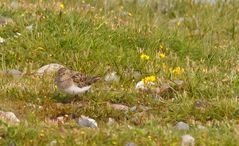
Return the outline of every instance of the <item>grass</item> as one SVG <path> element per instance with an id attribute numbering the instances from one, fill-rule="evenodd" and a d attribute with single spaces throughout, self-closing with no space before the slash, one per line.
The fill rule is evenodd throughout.
<path id="1" fill-rule="evenodd" d="M 3 0 L 0 4 L 0 16 L 10 18 L 14 21 L 5 26 L 0 27 L 0 36 L 6 40 L 4 43 L 0 44 L 1 70 L 10 69 L 18 69 L 26 74 L 21 78 L 16 78 L 1 76 L 0 80 L 0 110 L 14 112 L 21 121 L 20 125 L 14 126 L 1 122 L 0 133 L 2 133 L 1 145 L 15 144 L 20 145 L 46 145 L 55 140 L 57 141 L 57 145 L 123 145 L 130 141 L 142 145 L 181 145 L 181 135 L 190 134 L 195 138 L 196 145 L 238 145 L 238 116 L 239 67 L 238 56 L 238 4 L 234 2 L 198 3 L 189 0 L 175 1 L 158 1 L 154 0 L 141 2 L 134 0 L 97 0 L 78 1 L 76 0 L 55 2 L 51 1 L 17 1 Z M 81 98 L 79 102 L 83 101 L 84 107 L 79 107 L 68 104 L 62 102 L 67 96 L 59 92 L 55 87 L 52 75 L 45 75 L 41 78 L 32 74 L 39 68 L 50 63 L 58 63 L 87 74 L 104 76 L 112 71 L 116 71 L 120 77 L 120 81 L 115 83 L 101 81 L 94 86 L 91 92 Z M 153 93 L 135 91 L 135 84 L 145 77 L 151 75 L 158 76 L 157 87 L 170 80 L 182 80 L 185 84 L 182 89 L 175 88 L 174 92 L 162 95 L 162 100 L 153 100 Z M 52 123 L 47 120 L 63 114 L 85 115 L 95 119 L 99 125 L 99 129 L 80 128 L 73 120 L 68 119 L 63 123 Z M 131 112 L 118 111 L 109 107 L 108 103 L 124 104 L 130 107 L 137 105 L 150 106 L 152 109 L 142 114 L 141 111 Z M 176 130 L 174 126 L 178 121 L 184 121 L 190 125 L 190 130 L 184 131 Z M 117 124 L 110 126 L 106 124 L 109 117 L 115 118 Z M 179 66 L 184 71 L 177 74 L 171 71 Z M 143 53 L 149 56 L 149 60 L 141 60 L 139 56 Z M 201 130 L 197 128 L 198 123 L 205 126 L 208 130 Z M 133 77 L 136 71 L 142 73 L 140 78 Z M 32 32 L 26 29 L 30 24 L 34 25 Z M 167 56 L 160 60 L 159 53 L 163 53 Z M 200 107 L 195 106 L 196 101 L 201 103 Z M 21 36 L 13 37 L 19 32 Z M 62 2 L 65 8 L 59 7 Z"/>

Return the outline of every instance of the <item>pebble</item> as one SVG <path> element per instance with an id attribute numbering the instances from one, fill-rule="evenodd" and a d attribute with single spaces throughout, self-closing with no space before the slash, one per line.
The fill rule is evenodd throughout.
<path id="1" fill-rule="evenodd" d="M 127 111 L 129 110 L 129 107 L 125 105 L 121 104 L 110 104 L 110 108 L 111 106 L 114 110 Z"/>
<path id="2" fill-rule="evenodd" d="M 31 32 L 32 32 L 33 28 L 33 24 L 26 26 L 26 29 Z"/>
<path id="3" fill-rule="evenodd" d="M 189 130 L 189 125 L 188 124 L 181 121 L 176 124 L 176 128 L 179 130 Z"/>
<path id="4" fill-rule="evenodd" d="M 133 142 L 129 142 L 124 145 L 125 146 L 139 146 L 135 143 Z"/>
<path id="5" fill-rule="evenodd" d="M 36 72 L 37 75 L 42 75 L 46 73 L 55 72 L 59 70 L 61 68 L 65 66 L 58 64 L 54 63 L 50 63 L 52 64 L 45 65 L 38 69 Z"/>
<path id="6" fill-rule="evenodd" d="M 98 127 L 97 122 L 93 119 L 82 115 L 80 118 L 76 119 L 76 121 L 78 124 L 79 125 L 82 127 L 97 128 Z"/>
<path id="7" fill-rule="evenodd" d="M 112 73 L 108 73 L 105 77 L 105 79 L 104 77 L 105 81 L 110 82 L 117 82 L 121 79 L 120 78 L 117 74 L 117 72 L 110 72 Z"/>
<path id="8" fill-rule="evenodd" d="M 22 74 L 23 73 L 15 69 L 11 69 L 9 70 L 0 71 L 0 74 L 13 76 L 16 77 L 20 77 Z"/>
<path id="9" fill-rule="evenodd" d="M 0 120 L 1 120 L 6 123 L 8 124 L 17 125 L 21 122 L 20 121 L 13 112 L 8 112 L 0 111 Z"/>
<path id="10" fill-rule="evenodd" d="M 56 146 L 57 145 L 57 141 L 55 140 L 51 141 L 48 145 L 49 146 Z"/>
<path id="11" fill-rule="evenodd" d="M 183 135 L 182 138 L 181 146 L 194 146 L 195 144 L 195 139 L 190 135 Z"/>
<path id="12" fill-rule="evenodd" d="M 145 81 L 141 81 L 137 82 L 137 83 L 135 87 L 136 90 L 146 90 L 148 87 L 149 86 L 155 85 L 156 84 L 152 82 L 148 82 L 146 86 L 144 82 Z"/>
<path id="13" fill-rule="evenodd" d="M 107 125 L 110 126 L 114 125 L 115 123 L 115 119 L 111 118 L 108 118 L 108 120 Z"/>

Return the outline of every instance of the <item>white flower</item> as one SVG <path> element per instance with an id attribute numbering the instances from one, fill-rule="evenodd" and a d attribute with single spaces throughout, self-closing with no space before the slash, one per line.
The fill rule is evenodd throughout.
<path id="1" fill-rule="evenodd" d="M 0 43 L 4 43 L 5 41 L 5 39 L 1 37 L 0 38 Z"/>

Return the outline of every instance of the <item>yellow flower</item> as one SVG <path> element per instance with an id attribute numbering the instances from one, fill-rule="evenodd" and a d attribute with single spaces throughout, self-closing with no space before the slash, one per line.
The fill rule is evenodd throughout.
<path id="1" fill-rule="evenodd" d="M 163 53 L 159 53 L 159 57 L 162 59 L 163 59 L 167 56 Z"/>
<path id="2" fill-rule="evenodd" d="M 184 71 L 184 69 L 179 67 L 177 67 L 173 69 L 171 68 L 170 67 L 170 72 L 176 75 L 179 75 L 183 73 Z"/>
<path id="3" fill-rule="evenodd" d="M 61 9 L 65 9 L 63 8 L 65 7 L 63 3 L 61 3 L 60 6 Z"/>
<path id="4" fill-rule="evenodd" d="M 149 60 L 150 57 L 149 56 L 145 54 L 141 54 L 140 58 L 143 60 Z"/>
<path id="5" fill-rule="evenodd" d="M 148 76 L 143 79 L 144 84 L 145 83 L 154 82 L 156 81 L 156 76 L 152 75 L 150 76 Z"/>
<path id="6" fill-rule="evenodd" d="M 128 12 L 128 16 L 132 16 L 132 13 Z"/>

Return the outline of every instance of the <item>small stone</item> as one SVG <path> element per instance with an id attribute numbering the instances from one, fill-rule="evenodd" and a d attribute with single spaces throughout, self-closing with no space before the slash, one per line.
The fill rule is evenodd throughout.
<path id="1" fill-rule="evenodd" d="M 42 75 L 46 73 L 56 72 L 57 71 L 61 68 L 65 66 L 58 64 L 54 63 L 50 63 L 52 64 L 45 65 L 38 69 L 36 72 L 37 75 Z"/>
<path id="2" fill-rule="evenodd" d="M 142 75 L 140 72 L 136 71 L 133 73 L 133 78 L 136 79 L 140 79 Z"/>
<path id="3" fill-rule="evenodd" d="M 108 118 L 108 120 L 107 125 L 110 126 L 114 125 L 115 123 L 115 119 L 111 118 Z"/>
<path id="4" fill-rule="evenodd" d="M 144 110 L 142 111 L 147 111 L 153 108 L 147 106 L 139 105 L 139 109 Z"/>
<path id="5" fill-rule="evenodd" d="M 189 130 L 189 125 L 188 124 L 181 121 L 176 124 L 176 128 L 179 130 Z"/>
<path id="6" fill-rule="evenodd" d="M 137 110 L 137 106 L 134 106 L 130 108 L 130 110 L 131 112 L 135 112 Z"/>
<path id="7" fill-rule="evenodd" d="M 202 107 L 203 103 L 201 101 L 197 100 L 196 102 L 195 100 L 195 107 L 199 108 Z"/>
<path id="8" fill-rule="evenodd" d="M 9 70 L 0 71 L 0 74 L 13 76 L 16 77 L 20 77 L 22 74 L 23 73 L 15 69 L 11 69 Z"/>
<path id="9" fill-rule="evenodd" d="M 139 146 L 135 143 L 133 142 L 129 142 L 124 145 L 125 146 Z"/>
<path id="10" fill-rule="evenodd" d="M 147 90 L 148 88 L 149 87 L 155 85 L 155 83 L 151 82 L 147 82 L 149 83 L 145 84 L 144 81 L 140 81 L 136 84 L 135 89 L 138 90 Z"/>
<path id="11" fill-rule="evenodd" d="M 1 17 L 0 20 L 0 26 L 4 26 L 8 24 L 13 24 L 14 22 L 11 18 L 3 17 Z"/>
<path id="12" fill-rule="evenodd" d="M 165 83 L 163 84 L 159 87 L 158 87 L 153 91 L 157 94 L 162 94 L 167 92 L 168 93 L 173 92 L 172 88 L 169 84 Z"/>
<path id="13" fill-rule="evenodd" d="M 175 83 L 176 87 L 180 89 L 182 89 L 185 83 L 183 82 L 185 81 L 179 80 L 174 80 L 173 83 Z"/>
<path id="14" fill-rule="evenodd" d="M 195 144 L 195 139 L 190 135 L 183 135 L 182 138 L 181 146 L 194 146 Z"/>
<path id="15" fill-rule="evenodd" d="M 57 141 L 55 140 L 51 141 L 48 145 L 49 146 L 53 146 L 57 145 Z"/>
<path id="16" fill-rule="evenodd" d="M 142 90 L 146 89 L 145 85 L 143 81 L 140 81 L 136 84 L 135 89 L 137 90 L 141 89 Z"/>
<path id="17" fill-rule="evenodd" d="M 10 146 L 16 146 L 16 143 L 15 142 L 11 142 L 7 145 Z"/>
<path id="18" fill-rule="evenodd" d="M 88 117 L 86 117 L 82 115 L 81 118 L 76 119 L 76 121 L 78 124 L 79 125 L 82 127 L 97 128 L 98 126 L 96 121 L 95 120 Z"/>
<path id="19" fill-rule="evenodd" d="M 116 82 L 117 82 L 121 79 L 120 78 L 117 74 L 116 72 L 112 72 L 108 74 L 105 76 L 105 81 L 109 82 L 113 82 L 111 81 Z"/>
<path id="20" fill-rule="evenodd" d="M 32 32 L 33 28 L 33 24 L 26 26 L 26 29 L 31 32 Z"/>
<path id="21" fill-rule="evenodd" d="M 201 130 L 207 130 L 207 128 L 205 126 L 199 125 L 196 127 Z"/>
<path id="22" fill-rule="evenodd" d="M 17 125 L 21 122 L 20 121 L 16 116 L 14 113 L 10 112 L 8 112 L 0 111 L 0 120 L 1 120 L 6 123 L 8 124 Z"/>
<path id="23" fill-rule="evenodd" d="M 110 104 L 110 108 L 111 106 L 114 110 L 127 111 L 129 110 L 129 107 L 125 105 L 121 104 Z"/>

